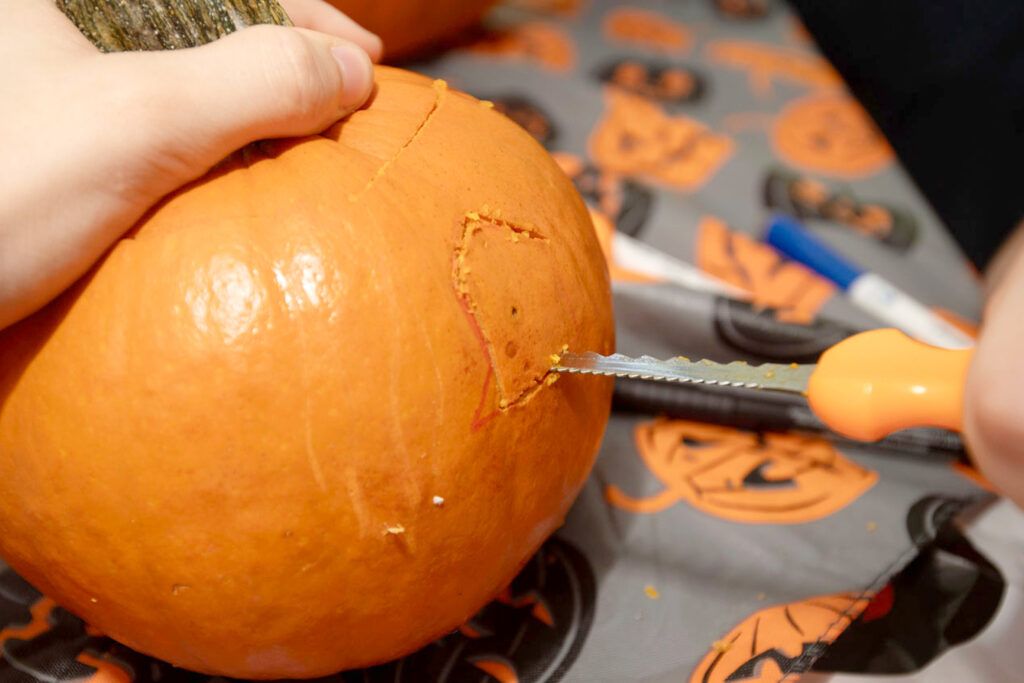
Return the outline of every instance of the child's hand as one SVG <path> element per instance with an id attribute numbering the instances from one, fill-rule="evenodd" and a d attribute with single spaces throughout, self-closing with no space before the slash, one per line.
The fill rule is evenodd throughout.
<path id="1" fill-rule="evenodd" d="M 298 29 L 264 26 L 246 29 L 205 47 L 175 52 L 101 54 L 49 0 L 4 0 L 4 18 L 0 29 L 0 150 L 0 329 L 37 310 L 87 271 L 113 242 L 163 196 L 201 175 L 231 152 L 254 140 L 317 133 L 364 103 L 373 88 L 371 60 L 380 57 L 381 41 L 320 0 L 282 0 Z"/>

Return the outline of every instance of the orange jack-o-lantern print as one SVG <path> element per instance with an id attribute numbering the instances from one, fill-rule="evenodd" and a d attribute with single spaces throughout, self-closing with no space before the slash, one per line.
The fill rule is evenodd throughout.
<path id="1" fill-rule="evenodd" d="M 774 606 L 756 612 L 710 646 L 709 651 L 691 676 L 690 683 L 777 683 L 793 675 L 805 672 L 824 651 L 853 621 L 867 606 L 869 598 L 856 592 L 811 598 L 793 603 Z"/>
<path id="2" fill-rule="evenodd" d="M 605 499 L 616 508 L 640 514 L 658 513 L 682 501 L 714 517 L 742 523 L 791 524 L 808 522 L 831 515 L 857 499 L 875 483 L 878 475 L 846 459 L 826 440 L 814 437 L 774 433 L 761 434 L 720 426 L 684 421 L 661 419 L 639 425 L 634 432 L 638 454 L 648 469 L 665 487 L 650 497 L 636 497 L 614 485 L 606 487 Z"/>
<path id="3" fill-rule="evenodd" d="M 894 158 L 892 149 L 859 104 L 849 96 L 839 93 L 830 93 L 806 97 L 791 104 L 776 118 L 772 133 L 775 150 L 780 157 L 790 164 L 810 171 L 845 178 L 857 178 L 871 175 L 887 167 Z"/>
<path id="4" fill-rule="evenodd" d="M 665 52 L 682 52 L 690 49 L 692 45 L 692 35 L 690 29 L 684 25 L 656 12 L 633 8 L 619 8 L 607 13 L 604 22 L 604 34 L 610 41 L 635 44 L 653 50 Z"/>
<path id="5" fill-rule="evenodd" d="M 716 133 L 701 122 L 686 116 L 669 116 L 657 105 L 641 97 L 610 90 L 607 94 L 608 112 L 595 128 L 590 138 L 590 153 L 596 163 L 607 171 L 648 180 L 678 190 L 693 191 L 704 185 L 731 156 L 735 145 L 730 138 Z"/>
<path id="6" fill-rule="evenodd" d="M 818 55 L 755 42 L 735 40 L 722 40 L 711 43 L 705 50 L 706 57 L 713 63 L 742 70 L 747 73 L 751 89 L 759 96 L 770 95 L 773 82 L 782 80 L 814 88 L 838 88 L 842 86 L 841 78 L 831 65 Z"/>
<path id="7" fill-rule="evenodd" d="M 814 41 L 810 33 L 804 24 L 796 16 L 789 18 L 789 29 L 786 33 L 789 38 L 789 42 L 804 47 L 810 47 L 814 45 Z"/>
<path id="8" fill-rule="evenodd" d="M 614 254 L 614 238 L 616 230 L 610 218 L 598 209 L 589 207 L 595 230 L 609 269 L 609 274 L 613 282 L 656 283 L 664 280 L 644 273 L 621 266 L 616 262 Z"/>
<path id="9" fill-rule="evenodd" d="M 776 250 L 743 234 L 731 231 L 719 218 L 705 217 L 700 221 L 697 244 L 697 262 L 699 267 L 708 273 L 750 293 L 752 306 L 774 309 L 777 318 L 785 322 L 807 323 L 813 320 L 822 306 L 835 292 L 835 285 L 798 263 L 784 260 Z"/>
<path id="10" fill-rule="evenodd" d="M 890 578 L 886 586 L 873 596 L 870 603 L 814 663 L 813 670 L 828 679 L 845 680 L 844 674 L 859 674 L 855 680 L 889 681 L 893 680 L 936 681 L 1021 680 L 1019 676 L 963 675 L 953 677 L 949 669 L 935 663 L 956 648 L 981 646 L 972 655 L 996 652 L 1000 636 L 984 645 L 985 632 L 1015 633 L 1014 629 L 996 625 L 996 619 L 1004 619 L 1013 594 L 1003 570 L 1010 565 L 987 555 L 985 546 L 976 547 L 965 531 L 965 527 L 984 533 L 978 526 L 953 523 L 965 511 L 976 507 L 982 500 L 973 496 L 965 498 L 930 495 L 915 501 L 906 514 L 906 529 L 918 551 L 912 562 Z M 967 662 L 973 657 L 964 650 L 959 650 Z"/>
<path id="11" fill-rule="evenodd" d="M 508 5 L 521 9 L 544 15 L 563 17 L 574 17 L 578 15 L 586 0 L 506 0 Z"/>
<path id="12" fill-rule="evenodd" d="M 954 312 L 942 307 L 932 307 L 933 313 L 955 327 L 968 336 L 976 339 L 980 333 L 980 329 L 977 322 L 966 318 Z"/>
<path id="13" fill-rule="evenodd" d="M 528 61 L 551 71 L 568 71 L 574 67 L 576 60 L 576 52 L 574 44 L 568 34 L 556 26 L 545 22 L 534 21 L 515 25 L 511 27 L 488 32 L 466 48 L 474 54 L 510 60 Z"/>
<path id="14" fill-rule="evenodd" d="M 101 652 L 110 642 L 87 627 L 81 620 L 41 595 L 12 571 L 0 565 L 0 681 L 47 681 L 51 683 L 130 683 L 132 676 L 126 667 Z"/>

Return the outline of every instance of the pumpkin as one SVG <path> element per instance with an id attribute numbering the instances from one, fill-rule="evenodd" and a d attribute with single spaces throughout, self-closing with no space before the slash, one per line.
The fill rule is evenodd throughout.
<path id="1" fill-rule="evenodd" d="M 386 57 L 391 60 L 406 57 L 424 50 L 439 42 L 455 36 L 476 24 L 489 7 L 495 4 L 496 0 L 327 0 L 364 27 L 380 36 L 384 43 Z"/>
<path id="2" fill-rule="evenodd" d="M 588 475 L 608 416 L 611 383 L 549 374 L 550 356 L 562 349 L 613 351 L 609 279 L 586 207 L 556 163 L 525 131 L 481 102 L 417 75 L 381 66 L 372 104 L 319 136 L 254 145 L 153 209 L 84 280 L 36 315 L 0 333 L 0 556 L 40 590 L 105 634 L 176 665 L 212 674 L 252 678 L 314 677 L 404 655 L 459 626 L 500 591 L 561 521 Z"/>

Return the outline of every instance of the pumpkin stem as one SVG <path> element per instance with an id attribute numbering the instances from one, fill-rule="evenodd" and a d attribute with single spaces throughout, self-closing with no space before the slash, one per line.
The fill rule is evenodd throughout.
<path id="1" fill-rule="evenodd" d="M 85 36 L 103 52 L 146 51 L 195 47 L 208 43 L 237 30 L 256 24 L 272 24 L 290 26 L 291 21 L 277 0 L 57 0 L 57 6 L 72 20 Z"/>

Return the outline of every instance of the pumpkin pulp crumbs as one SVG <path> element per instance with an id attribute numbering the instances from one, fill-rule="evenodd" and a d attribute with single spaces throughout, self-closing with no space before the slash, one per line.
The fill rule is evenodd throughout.
<path id="1" fill-rule="evenodd" d="M 723 654 L 729 651 L 732 647 L 732 643 L 730 642 L 720 640 L 712 643 L 711 649 L 718 653 Z"/>

